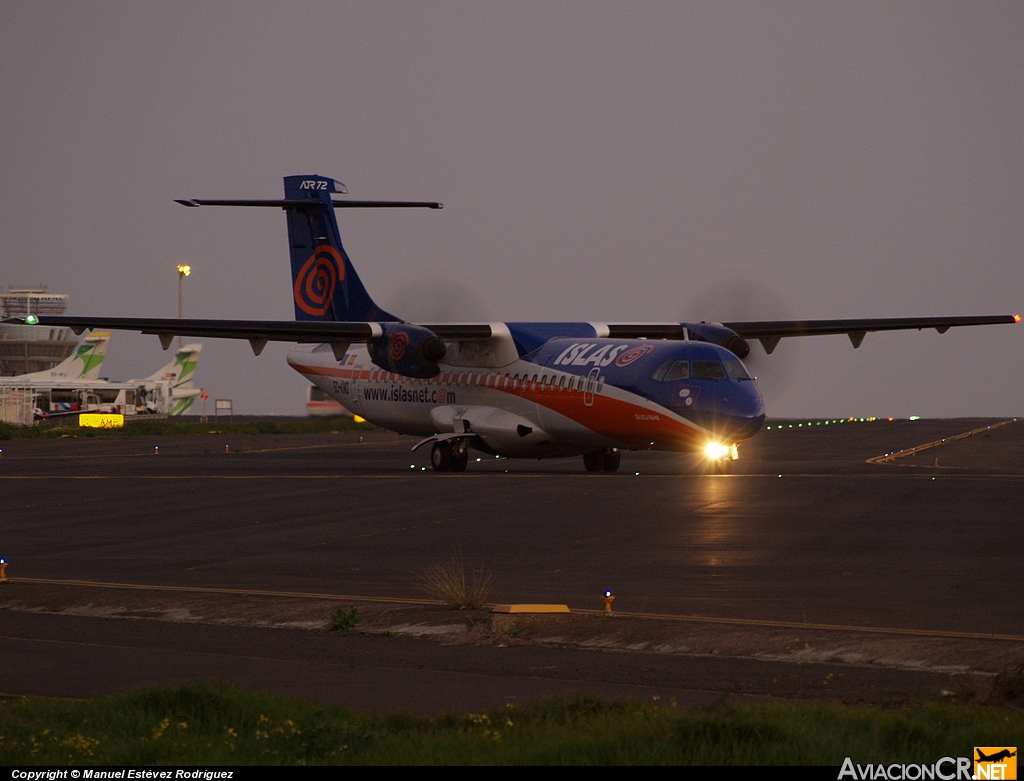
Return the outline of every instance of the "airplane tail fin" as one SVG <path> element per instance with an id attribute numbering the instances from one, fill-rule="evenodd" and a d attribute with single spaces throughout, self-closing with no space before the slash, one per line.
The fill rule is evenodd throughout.
<path id="1" fill-rule="evenodd" d="M 201 392 L 200 388 L 194 388 L 194 378 L 200 352 L 202 348 L 202 344 L 191 344 L 182 346 L 177 352 L 174 360 L 144 379 L 151 381 L 162 380 L 170 382 L 170 391 L 173 404 L 169 414 L 173 416 L 180 416 L 190 409 Z"/>
<path id="2" fill-rule="evenodd" d="M 98 378 L 111 334 L 97 331 L 84 338 L 79 344 L 74 353 L 62 362 L 50 369 L 22 376 L 21 379 L 70 380 L 94 380 Z"/>
<path id="3" fill-rule="evenodd" d="M 402 322 L 399 318 L 383 310 L 371 299 L 356 272 L 342 245 L 334 210 L 340 208 L 400 208 L 404 207 L 441 209 L 444 205 L 438 202 L 332 200 L 332 193 L 347 193 L 345 186 L 337 180 L 316 175 L 284 176 L 285 200 L 236 200 L 178 199 L 178 203 L 187 207 L 226 206 L 283 208 L 286 212 L 292 275 L 292 286 L 296 320 L 330 322 Z"/>
<path id="4" fill-rule="evenodd" d="M 332 200 L 332 193 L 347 193 L 342 183 L 330 178 L 312 175 L 304 176 L 284 176 L 284 183 L 292 278 L 295 319 L 301 321 L 395 322 L 400 319 L 383 310 L 370 298 L 342 245 Z"/>
<path id="5" fill-rule="evenodd" d="M 194 376 L 200 352 L 202 348 L 202 344 L 189 344 L 180 348 L 172 361 L 144 379 L 149 380 L 169 380 L 172 388 L 192 388 Z"/>

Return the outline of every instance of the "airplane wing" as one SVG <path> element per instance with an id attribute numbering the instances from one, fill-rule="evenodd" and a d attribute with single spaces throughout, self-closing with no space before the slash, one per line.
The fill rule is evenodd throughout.
<path id="1" fill-rule="evenodd" d="M 300 343 L 329 343 L 339 345 L 372 340 L 382 335 L 382 324 L 370 322 L 276 321 L 204 319 L 39 316 L 38 322 L 43 325 L 69 327 L 79 334 L 88 329 L 126 330 L 158 335 L 166 350 L 175 336 L 241 339 L 248 340 L 257 355 L 269 341 Z M 769 354 L 783 337 L 847 334 L 854 347 L 859 347 L 867 332 L 934 328 L 941 334 L 953 327 L 1020 323 L 1020 315 L 984 315 L 979 316 L 727 322 L 714 324 L 700 323 L 593 324 L 596 336 L 626 339 L 656 339 L 679 340 L 691 338 L 706 325 L 723 327 L 743 339 L 758 339 Z M 485 341 L 496 334 L 488 323 L 474 324 L 429 324 L 419 325 L 446 341 Z"/>
<path id="2" fill-rule="evenodd" d="M 717 324 L 732 331 L 744 339 L 758 339 L 770 355 L 782 337 L 846 334 L 855 348 L 859 347 L 868 332 L 934 328 L 940 335 L 952 327 L 1020 323 L 1020 315 L 985 315 L 979 316 L 904 318 L 880 318 L 856 319 L 722 322 Z M 686 338 L 683 331 L 687 324 L 625 324 L 609 325 L 609 336 L 614 338 L 681 339 Z"/>
<path id="3" fill-rule="evenodd" d="M 168 335 L 168 343 L 176 336 L 186 336 L 308 343 L 328 343 L 334 341 L 360 342 L 379 337 L 382 333 L 381 324 L 370 322 L 276 321 L 205 319 L 39 316 L 37 322 L 41 325 L 69 327 L 77 334 L 96 328 L 136 331 L 146 334 Z M 423 326 L 443 339 L 455 341 L 486 340 L 493 336 L 490 324 L 449 324 Z M 23 318 L 9 318 L 6 322 L 22 322 Z"/>
<path id="4" fill-rule="evenodd" d="M 269 341 L 300 343 L 347 343 L 368 341 L 382 334 L 381 326 L 376 323 L 202 319 L 38 316 L 38 322 L 42 325 L 69 327 L 78 334 L 87 329 L 103 328 L 132 331 L 158 335 L 163 349 L 168 349 L 175 336 L 204 337 L 248 340 L 257 356 Z"/>

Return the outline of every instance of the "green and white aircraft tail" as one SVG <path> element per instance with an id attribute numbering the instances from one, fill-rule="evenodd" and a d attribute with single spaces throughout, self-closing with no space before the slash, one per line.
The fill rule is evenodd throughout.
<path id="1" fill-rule="evenodd" d="M 94 380 L 98 379 L 100 371 L 111 335 L 109 332 L 94 332 L 82 340 L 73 354 L 59 364 L 47 370 L 18 376 L 17 382 Z"/>
<path id="2" fill-rule="evenodd" d="M 173 416 L 181 415 L 190 409 L 195 400 L 201 393 L 201 388 L 194 387 L 194 377 L 200 353 L 202 348 L 202 344 L 189 344 L 182 347 L 178 350 L 173 361 L 144 379 L 151 381 L 162 380 L 170 382 L 173 405 L 169 414 Z"/>

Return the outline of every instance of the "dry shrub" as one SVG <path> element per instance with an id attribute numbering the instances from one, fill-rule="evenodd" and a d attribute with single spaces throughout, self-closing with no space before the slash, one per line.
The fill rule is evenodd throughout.
<path id="1" fill-rule="evenodd" d="M 990 699 L 991 704 L 1008 705 L 1018 708 L 1024 705 L 1024 661 L 1003 670 L 994 678 Z"/>
<path id="2" fill-rule="evenodd" d="M 484 570 L 474 569 L 471 573 L 468 585 L 464 564 L 460 557 L 454 555 L 449 563 L 435 565 L 426 570 L 422 577 L 422 587 L 428 594 L 455 609 L 478 609 L 484 606 L 489 595 L 492 573 Z"/>
<path id="3" fill-rule="evenodd" d="M 361 622 L 362 618 L 357 608 L 353 606 L 347 609 L 340 605 L 335 607 L 328 623 L 328 627 L 329 631 L 336 631 L 347 632 L 353 629 Z"/>

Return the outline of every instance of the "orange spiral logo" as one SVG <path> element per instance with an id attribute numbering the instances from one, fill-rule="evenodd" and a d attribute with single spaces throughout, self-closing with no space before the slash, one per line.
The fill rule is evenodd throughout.
<path id="1" fill-rule="evenodd" d="M 641 345 L 633 348 L 621 354 L 615 362 L 617 366 L 623 367 L 628 365 L 642 357 L 650 352 L 654 349 L 652 345 Z"/>
<path id="2" fill-rule="evenodd" d="M 403 357 L 407 346 L 409 342 L 409 337 L 407 333 L 403 331 L 398 331 L 391 337 L 388 348 L 389 356 L 392 361 L 397 362 Z"/>
<path id="3" fill-rule="evenodd" d="M 318 246 L 297 275 L 294 288 L 294 299 L 297 306 L 305 313 L 316 316 L 324 316 L 331 304 L 338 282 L 344 278 L 344 264 L 338 251 L 329 245 Z"/>

